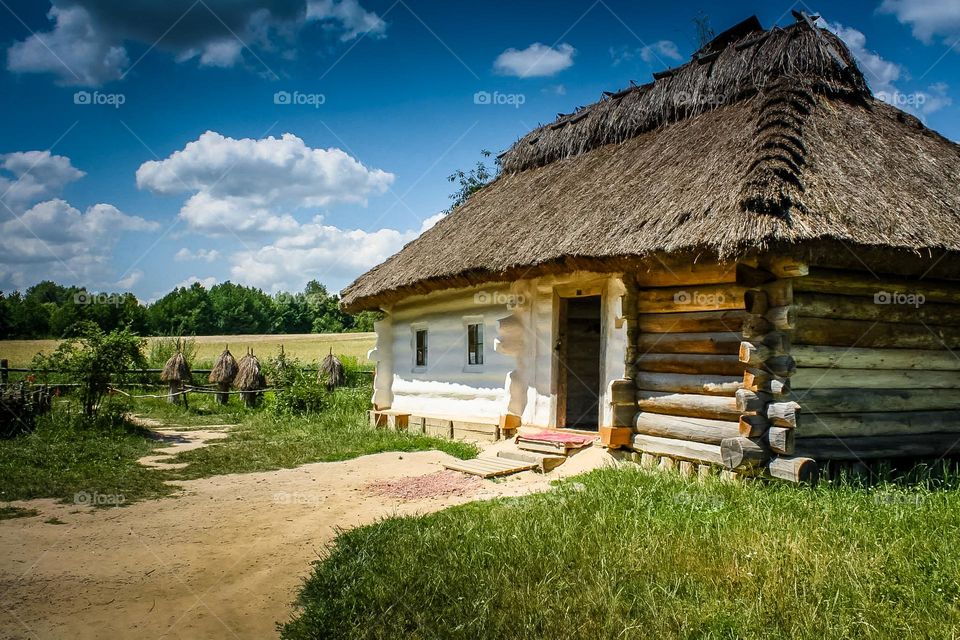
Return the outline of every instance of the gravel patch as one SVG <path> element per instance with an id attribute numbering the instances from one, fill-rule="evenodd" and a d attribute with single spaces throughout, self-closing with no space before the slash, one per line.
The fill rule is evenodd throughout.
<path id="1" fill-rule="evenodd" d="M 405 500 L 416 500 L 444 496 L 468 496 L 483 488 L 484 484 L 481 478 L 453 471 L 446 470 L 424 475 L 387 480 L 369 483 L 363 488 L 369 492 L 377 495 Z"/>

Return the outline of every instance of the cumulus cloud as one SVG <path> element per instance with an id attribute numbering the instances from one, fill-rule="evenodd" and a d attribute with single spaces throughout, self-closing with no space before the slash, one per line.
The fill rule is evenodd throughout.
<path id="1" fill-rule="evenodd" d="M 638 58 L 647 64 L 659 63 L 664 66 L 668 65 L 668 61 L 679 61 L 683 58 L 676 43 L 670 40 L 660 40 L 652 44 L 637 48 L 633 48 L 625 46 L 609 48 L 609 52 L 615 66 Z"/>
<path id="2" fill-rule="evenodd" d="M 122 78 L 131 65 L 127 47 L 130 43 L 167 52 L 180 62 L 197 58 L 200 66 L 229 67 L 242 63 L 246 46 L 265 52 L 276 49 L 278 44 L 290 45 L 299 31 L 307 24 L 318 23 L 344 41 L 364 33 L 385 34 L 386 24 L 379 16 L 364 9 L 354 0 L 206 0 L 199 4 L 192 0 L 124 0 L 53 0 L 48 16 L 52 24 L 50 30 L 41 30 L 14 44 L 7 50 L 7 68 L 18 73 L 52 73 L 61 85 L 97 86 Z"/>
<path id="3" fill-rule="evenodd" d="M 552 47 L 539 43 L 535 43 L 522 50 L 511 48 L 506 50 L 497 57 L 494 63 L 494 70 L 499 74 L 514 76 L 522 78 L 552 76 L 572 66 L 576 50 L 570 45 L 565 43 Z"/>
<path id="4" fill-rule="evenodd" d="M 290 211 L 339 203 L 366 205 L 368 197 L 384 193 L 395 178 L 393 174 L 377 169 L 369 169 L 339 148 L 311 148 L 295 135 L 285 134 L 279 138 L 235 139 L 210 131 L 163 160 L 146 162 L 136 171 L 137 186 L 161 194 L 194 192 L 181 209 L 180 215 L 192 230 L 219 235 L 227 231 L 283 233 L 295 230 L 299 225 Z"/>
<path id="5" fill-rule="evenodd" d="M 174 288 L 188 288 L 195 283 L 200 283 L 202 287 L 208 290 L 218 283 L 217 278 L 212 276 L 203 278 L 195 276 L 191 276 L 186 279 L 174 285 Z"/>
<path id="6" fill-rule="evenodd" d="M 960 34 L 960 4 L 955 0 L 884 0 L 879 9 L 881 13 L 893 14 L 903 24 L 911 25 L 913 36 L 928 44 L 937 36 L 951 37 Z"/>
<path id="7" fill-rule="evenodd" d="M 200 249 L 193 251 L 185 247 L 179 250 L 174 256 L 174 260 L 179 262 L 190 261 L 197 261 L 214 262 L 221 256 L 220 252 L 214 249 L 208 250 L 204 249 Z"/>
<path id="8" fill-rule="evenodd" d="M 326 223 L 319 217 L 299 228 L 296 233 L 279 238 L 273 243 L 251 250 L 237 252 L 231 258 L 231 279 L 269 291 L 300 290 L 309 279 L 345 283 L 387 258 L 440 220 L 444 214 L 438 214 L 425 220 L 418 230 L 401 231 L 390 229 L 367 231 L 356 229 L 343 229 Z"/>
<path id="9" fill-rule="evenodd" d="M 885 58 L 868 48 L 866 36 L 858 30 L 836 23 L 831 23 L 821 20 L 820 25 L 834 33 L 847 45 L 856 60 L 876 97 L 881 100 L 920 117 L 926 117 L 952 104 L 952 100 L 948 94 L 949 87 L 944 82 L 931 85 L 924 90 L 909 92 L 901 90 L 897 83 L 906 78 L 907 74 L 902 66 Z"/>
<path id="10" fill-rule="evenodd" d="M 123 290 L 130 290 L 141 281 L 144 275 L 143 271 L 139 269 L 134 269 L 116 282 L 116 287 L 117 287 Z"/>
<path id="11" fill-rule="evenodd" d="M 83 177 L 85 173 L 72 165 L 70 159 L 64 156 L 52 155 L 50 151 L 27 151 L 0 154 L 0 201 L 14 212 L 21 212 L 29 205 L 60 194 L 66 185 Z M 0 221 L 9 215 L 8 211 L 0 210 Z"/>
<path id="12" fill-rule="evenodd" d="M 307 4 L 306 20 L 317 20 L 332 26 L 342 32 L 340 39 L 344 41 L 352 40 L 361 35 L 367 34 L 377 37 L 383 37 L 387 26 L 384 20 L 374 13 L 366 10 L 355 0 L 342 0 L 338 3 L 334 0 L 309 0 Z"/>

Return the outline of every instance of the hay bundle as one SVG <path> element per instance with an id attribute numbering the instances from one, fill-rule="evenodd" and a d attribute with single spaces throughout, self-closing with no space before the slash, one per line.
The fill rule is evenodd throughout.
<path id="1" fill-rule="evenodd" d="M 234 387 L 240 390 L 245 405 L 250 408 L 255 407 L 260 399 L 266 380 L 259 361 L 252 351 L 248 350 L 247 354 L 239 361 L 237 374 L 233 382 Z"/>
<path id="2" fill-rule="evenodd" d="M 168 402 L 188 406 L 187 394 L 185 392 L 186 383 L 190 382 L 192 376 L 190 368 L 181 350 L 181 345 L 178 339 L 176 353 L 167 360 L 161 372 L 160 379 L 168 384 Z"/>
<path id="3" fill-rule="evenodd" d="M 327 390 L 330 391 L 343 385 L 345 381 L 345 374 L 343 364 L 337 357 L 333 356 L 331 347 L 329 354 L 325 357 L 320 366 L 318 374 L 318 381 L 326 386 Z"/>
<path id="4" fill-rule="evenodd" d="M 224 350 L 219 356 L 208 378 L 209 383 L 214 383 L 218 385 L 219 391 L 216 396 L 219 403 L 224 405 L 228 403 L 230 386 L 237 375 L 239 367 L 237 362 L 226 345 Z"/>

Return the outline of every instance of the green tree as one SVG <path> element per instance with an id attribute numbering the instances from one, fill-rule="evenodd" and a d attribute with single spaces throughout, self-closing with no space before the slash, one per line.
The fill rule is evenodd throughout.
<path id="1" fill-rule="evenodd" d="M 452 211 L 465 202 L 475 193 L 492 181 L 495 177 L 499 160 L 495 161 L 493 168 L 487 166 L 485 159 L 492 155 L 489 150 L 481 150 L 482 159 L 477 162 L 474 168 L 466 172 L 458 169 L 448 176 L 448 182 L 458 183 L 458 189 L 449 196 L 452 202 L 447 211 Z"/>

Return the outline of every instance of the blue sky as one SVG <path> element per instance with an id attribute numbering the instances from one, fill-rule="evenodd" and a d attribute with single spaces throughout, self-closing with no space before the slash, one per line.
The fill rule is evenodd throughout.
<path id="1" fill-rule="evenodd" d="M 151 301 L 180 283 L 235 281 L 273 291 L 299 289 L 313 277 L 337 290 L 419 234 L 448 204 L 450 172 L 474 165 L 482 148 L 499 153 L 534 126 L 599 98 L 602 92 L 649 80 L 651 72 L 685 62 L 697 47 L 693 18 L 702 11 L 717 32 L 755 13 L 764 25 L 792 23 L 791 8 L 819 14 L 850 45 L 874 91 L 916 115 L 947 137 L 960 141 L 960 3 L 955 0 L 871 0 L 811 4 L 780 2 L 494 2 L 476 3 L 350 0 L 59 0 L 0 0 L 0 45 L 5 57 L 0 76 L 0 290 L 21 289 L 47 278 L 100 290 L 128 290 Z"/>

